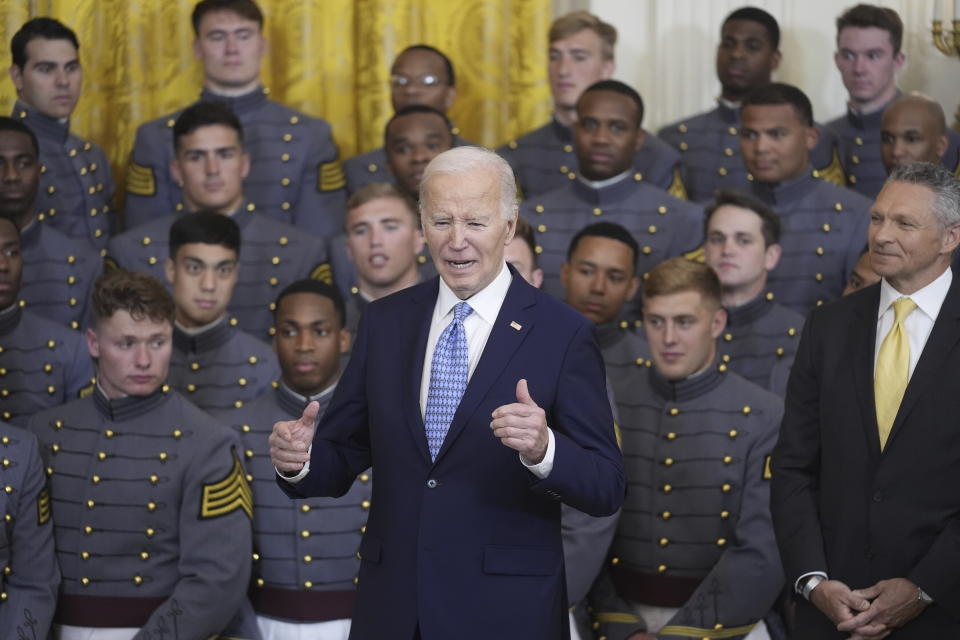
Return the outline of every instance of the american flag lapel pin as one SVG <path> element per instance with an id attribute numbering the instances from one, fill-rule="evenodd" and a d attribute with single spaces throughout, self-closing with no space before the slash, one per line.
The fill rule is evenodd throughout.
<path id="1" fill-rule="evenodd" d="M 517 331 L 519 331 L 522 329 L 522 325 L 515 321 L 511 321 L 510 326 Z"/>

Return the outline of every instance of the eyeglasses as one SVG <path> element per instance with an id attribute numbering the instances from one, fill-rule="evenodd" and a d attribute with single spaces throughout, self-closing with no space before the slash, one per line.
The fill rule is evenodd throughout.
<path id="1" fill-rule="evenodd" d="M 433 74 L 425 74 L 415 78 L 411 78 L 407 76 L 393 74 L 390 78 L 391 85 L 396 88 L 401 88 L 416 84 L 424 88 L 430 88 L 442 84 L 441 78 Z"/>

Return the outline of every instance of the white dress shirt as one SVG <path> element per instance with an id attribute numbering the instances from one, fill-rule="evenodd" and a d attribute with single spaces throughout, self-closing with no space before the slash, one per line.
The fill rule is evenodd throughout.
<path id="1" fill-rule="evenodd" d="M 905 318 L 903 325 L 907 333 L 910 353 L 908 380 L 912 375 L 939 313 L 952 281 L 952 270 L 949 266 L 939 277 L 929 284 L 910 295 L 901 294 L 883 278 L 881 282 L 880 301 L 878 308 L 877 331 L 873 365 L 876 369 L 876 359 L 883 341 L 895 322 L 895 313 L 892 305 L 900 297 L 909 297 L 919 306 Z"/>
<path id="2" fill-rule="evenodd" d="M 425 415 L 433 356 L 437 342 L 441 334 L 454 318 L 454 306 L 463 301 L 467 302 L 473 311 L 463 322 L 468 346 L 468 385 L 482 354 L 513 279 L 504 261 L 499 273 L 489 285 L 466 300 L 460 300 L 441 277 L 437 299 L 432 316 L 424 357 L 424 363 L 420 391 L 420 401 L 421 417 L 425 419 Z M 538 464 L 531 464 L 520 455 L 521 462 L 540 479 L 545 479 L 552 469 L 555 446 L 553 431 L 548 429 L 548 447 L 543 460 Z"/>

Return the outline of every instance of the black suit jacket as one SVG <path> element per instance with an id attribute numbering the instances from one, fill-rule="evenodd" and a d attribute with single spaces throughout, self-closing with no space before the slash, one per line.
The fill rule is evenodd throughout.
<path id="1" fill-rule="evenodd" d="M 812 312 L 806 324 L 788 386 L 784 420 L 774 453 L 771 504 L 774 523 L 788 584 L 806 572 L 822 570 L 854 589 L 867 587 L 882 579 L 906 576 L 934 598 L 937 603 L 894 634 L 892 638 L 960 638 L 960 278 L 955 276 L 908 386 L 885 449 L 881 452 L 876 421 L 873 382 L 874 356 L 880 289 L 879 283 Z M 798 608 L 798 638 L 842 638 L 827 617 L 801 598 Z"/>

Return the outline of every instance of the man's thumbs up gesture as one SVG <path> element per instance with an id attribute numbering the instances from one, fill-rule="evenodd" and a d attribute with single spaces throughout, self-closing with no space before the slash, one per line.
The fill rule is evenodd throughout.
<path id="1" fill-rule="evenodd" d="M 272 433 L 269 438 L 271 460 L 277 469 L 284 474 L 297 474 L 310 459 L 309 449 L 313 440 L 319 408 L 319 402 L 313 401 L 306 406 L 301 417 L 294 421 L 282 421 L 275 423 Z"/>
<path id="2" fill-rule="evenodd" d="M 526 379 L 519 379 L 516 389 L 516 402 L 498 407 L 492 414 L 491 428 L 495 436 L 499 438 L 504 445 L 516 450 L 531 464 L 538 464 L 543 460 L 549 441 L 548 430 L 544 412 L 534 401 L 529 393 Z"/>

